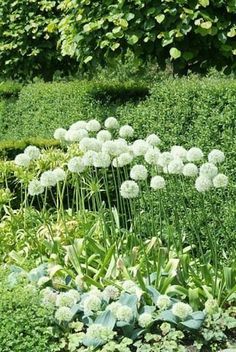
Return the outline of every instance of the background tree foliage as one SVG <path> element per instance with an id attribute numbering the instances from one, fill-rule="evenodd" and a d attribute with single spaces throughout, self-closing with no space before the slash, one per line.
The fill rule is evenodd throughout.
<path id="1" fill-rule="evenodd" d="M 1 0 L 0 5 L 0 57 L 1 75 L 13 78 L 30 78 L 34 76 L 41 75 L 46 79 L 50 79 L 53 73 L 57 70 L 66 69 L 65 62 L 57 48 L 57 43 L 59 36 L 57 29 L 57 24 L 60 18 L 61 14 L 57 7 L 60 2 L 59 0 L 54 1 L 50 0 Z"/>
<path id="2" fill-rule="evenodd" d="M 80 64 L 94 64 L 107 62 L 117 55 L 123 55 L 129 50 L 135 53 L 136 57 L 146 60 L 150 58 L 155 60 L 164 68 L 167 58 L 172 61 L 175 71 L 180 72 L 185 72 L 189 69 L 203 72 L 211 66 L 221 69 L 227 67 L 228 72 L 236 69 L 236 0 L 162 0 L 158 1 L 154 0 L 105 0 L 101 1 L 87 0 L 64 0 L 59 7 L 66 13 L 60 23 L 62 54 L 77 58 Z"/>

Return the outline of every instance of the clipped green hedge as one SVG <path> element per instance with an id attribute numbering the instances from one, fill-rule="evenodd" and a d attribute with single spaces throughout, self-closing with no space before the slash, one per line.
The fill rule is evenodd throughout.
<path id="1" fill-rule="evenodd" d="M 126 107 L 121 107 L 118 111 L 123 123 L 131 123 L 135 129 L 137 137 L 144 137 L 149 133 L 153 132 L 158 133 L 163 142 L 164 147 L 168 147 L 174 144 L 182 144 L 187 147 L 195 145 L 203 148 L 207 151 L 213 148 L 221 148 L 227 153 L 232 153 L 235 149 L 236 121 L 235 117 L 236 107 L 236 80 L 226 79 L 203 78 L 193 77 L 192 78 L 170 79 L 157 83 L 152 87 L 150 98 L 130 110 L 130 106 Z"/>
<path id="2" fill-rule="evenodd" d="M 29 139 L 24 139 L 16 141 L 4 141 L 0 142 L 0 158 L 13 159 L 14 159 L 17 154 L 22 153 L 27 146 L 32 145 L 42 148 L 54 147 L 59 145 L 59 142 L 53 139 L 33 138 L 27 138 Z"/>
<path id="3" fill-rule="evenodd" d="M 128 81 L 123 83 L 114 80 L 107 83 L 103 81 L 87 81 L 82 81 L 63 82 L 47 83 L 38 83 L 27 85 L 21 91 L 18 99 L 15 103 L 6 105 L 2 112 L 0 107 L 0 116 L 1 124 L 0 139 L 9 139 L 13 140 L 31 137 L 36 137 L 51 138 L 55 129 L 62 126 L 66 127 L 78 119 L 83 119 L 96 118 L 103 121 L 108 115 L 115 113 L 117 106 L 127 101 L 143 99 L 148 93 L 148 88 L 146 84 L 132 81 Z"/>

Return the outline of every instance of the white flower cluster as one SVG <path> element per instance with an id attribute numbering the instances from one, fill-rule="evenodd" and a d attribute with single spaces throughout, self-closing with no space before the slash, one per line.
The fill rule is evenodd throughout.
<path id="1" fill-rule="evenodd" d="M 165 295 L 159 295 L 159 296 L 156 301 L 156 306 L 161 310 L 165 310 L 169 308 L 171 304 L 171 300 L 170 300 L 169 296 Z"/>
<path id="2" fill-rule="evenodd" d="M 31 161 L 39 159 L 41 154 L 39 148 L 38 148 L 35 146 L 28 146 L 24 151 L 24 153 L 21 153 L 16 156 L 14 161 L 17 166 L 19 166 L 27 168 L 29 167 Z"/>
<path id="3" fill-rule="evenodd" d="M 28 191 L 29 195 L 34 196 L 38 195 L 43 193 L 45 188 L 54 186 L 58 183 L 65 180 L 66 178 L 66 173 L 62 168 L 58 167 L 56 169 L 43 172 L 40 177 L 40 180 L 34 179 L 30 181 L 28 187 Z"/>
<path id="4" fill-rule="evenodd" d="M 124 198 L 130 199 L 138 197 L 139 193 L 139 188 L 138 184 L 134 181 L 130 180 L 126 181 L 124 181 L 121 186 L 120 191 L 121 196 Z"/>
<path id="5" fill-rule="evenodd" d="M 91 293 L 84 299 L 83 303 L 84 313 L 85 311 L 87 315 L 88 314 L 91 312 L 96 312 L 100 310 L 101 308 L 102 300 L 98 295 Z"/>
<path id="6" fill-rule="evenodd" d="M 93 324 L 88 327 L 87 331 L 85 336 L 90 339 L 101 340 L 103 344 L 109 341 L 112 340 L 115 334 L 112 330 L 107 327 L 100 324 L 93 323 Z"/>
<path id="7" fill-rule="evenodd" d="M 80 299 L 80 295 L 78 291 L 73 289 L 70 290 L 66 292 L 63 292 L 58 295 L 56 301 L 56 306 L 61 307 L 71 307 L 77 303 Z"/>
<path id="8" fill-rule="evenodd" d="M 139 316 L 138 321 L 138 323 L 142 328 L 146 328 L 152 323 L 153 319 L 152 315 L 149 313 L 143 313 Z"/>
<path id="9" fill-rule="evenodd" d="M 193 311 L 190 305 L 187 304 L 182 302 L 178 302 L 174 304 L 172 308 L 172 312 L 174 315 L 182 320 L 186 319 Z"/>
<path id="10" fill-rule="evenodd" d="M 144 181 L 148 179 L 149 167 L 152 171 L 151 173 L 150 188 L 156 191 L 165 188 L 166 181 L 159 173 L 195 178 L 195 187 L 198 192 L 203 192 L 207 191 L 213 187 L 218 188 L 223 188 L 227 186 L 228 182 L 228 178 L 223 174 L 219 174 L 217 165 L 221 163 L 225 160 L 225 156 L 223 152 L 217 149 L 213 149 L 208 155 L 208 162 L 203 163 L 204 153 L 199 147 L 193 147 L 188 150 L 179 145 L 172 146 L 169 151 L 160 151 L 158 147 L 161 143 L 159 136 L 155 134 L 150 134 L 144 139 L 137 139 L 132 142 L 129 140 L 134 137 L 134 130 L 132 126 L 126 125 L 121 126 L 115 117 L 108 117 L 104 123 L 105 129 L 102 129 L 101 123 L 95 119 L 88 121 L 78 121 L 71 125 L 68 131 L 60 128 L 55 131 L 54 137 L 59 140 L 66 140 L 72 142 L 78 142 L 79 148 L 83 154 L 81 157 L 73 157 L 68 163 L 68 168 L 70 172 L 79 174 L 84 171 L 86 167 L 107 168 L 111 165 L 116 168 L 122 168 L 131 165 L 130 176 L 131 180 L 124 181 L 121 185 L 120 189 L 120 193 L 123 198 L 135 198 L 139 195 L 140 191 L 139 181 Z M 27 160 L 21 160 L 17 162 L 27 165 Z M 135 159 L 138 159 L 137 164 Z"/>

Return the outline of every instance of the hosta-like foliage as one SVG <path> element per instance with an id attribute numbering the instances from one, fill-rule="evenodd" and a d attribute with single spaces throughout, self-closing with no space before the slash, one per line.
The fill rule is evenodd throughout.
<path id="1" fill-rule="evenodd" d="M 136 56 L 145 59 L 154 58 L 161 66 L 165 65 L 166 59 L 171 59 L 177 72 L 188 69 L 204 71 L 210 66 L 215 66 L 219 69 L 226 66 L 231 70 L 236 68 L 235 58 L 236 52 L 236 26 L 235 22 L 236 8 L 236 0 L 164 0 L 159 1 L 151 0 L 106 0 L 102 1 L 80 0 L 64 0 L 60 6 L 67 14 L 60 23 L 62 50 L 62 54 L 76 57 L 82 63 L 94 63 L 108 60 L 118 54 L 125 54 L 129 48 Z"/>
<path id="2" fill-rule="evenodd" d="M 61 69 L 63 65 L 61 56 L 57 50 L 57 43 L 58 37 L 57 28 L 58 16 L 59 12 L 57 8 L 59 1 L 45 0 L 16 0 L 12 2 L 11 0 L 1 0 L 0 7 L 0 58 L 1 74 L 12 78 L 25 77 L 30 77 L 41 74 L 48 79 L 56 69 Z"/>

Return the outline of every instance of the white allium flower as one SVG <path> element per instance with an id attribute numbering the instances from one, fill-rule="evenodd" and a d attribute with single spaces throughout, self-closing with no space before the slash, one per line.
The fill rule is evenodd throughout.
<path id="1" fill-rule="evenodd" d="M 26 168 L 30 165 L 31 158 L 30 160 L 29 156 L 23 153 L 21 153 L 16 156 L 14 161 L 17 166 L 27 167 Z"/>
<path id="2" fill-rule="evenodd" d="M 129 138 L 133 137 L 134 131 L 134 129 L 129 125 L 125 125 L 121 127 L 119 131 L 119 136 L 122 138 Z"/>
<path id="3" fill-rule="evenodd" d="M 133 152 L 135 156 L 140 156 L 145 155 L 148 150 L 150 147 L 150 145 L 145 140 L 139 139 L 135 141 L 134 142 L 131 147 Z"/>
<path id="4" fill-rule="evenodd" d="M 66 132 L 65 139 L 65 140 L 72 143 L 75 142 L 80 142 L 83 138 L 87 138 L 88 136 L 88 131 L 84 129 L 75 130 L 71 129 L 70 129 Z"/>
<path id="5" fill-rule="evenodd" d="M 211 179 L 208 178 L 204 176 L 200 176 L 196 179 L 195 184 L 195 188 L 196 188 L 198 192 L 203 192 L 207 191 L 212 187 L 212 183 Z"/>
<path id="6" fill-rule="evenodd" d="M 120 294 L 119 290 L 115 286 L 111 285 L 107 286 L 103 291 L 103 293 L 102 293 L 104 298 L 108 300 L 114 300 L 118 299 L 118 298 Z"/>
<path id="7" fill-rule="evenodd" d="M 223 152 L 217 149 L 213 149 L 208 155 L 208 161 L 211 163 L 216 164 L 221 163 L 225 160 L 225 156 Z"/>
<path id="8" fill-rule="evenodd" d="M 187 151 L 187 160 L 190 162 L 197 162 L 203 159 L 204 155 L 201 149 L 196 147 L 193 147 Z"/>
<path id="9" fill-rule="evenodd" d="M 118 307 L 115 315 L 117 319 L 122 321 L 129 322 L 132 320 L 133 316 L 133 312 L 131 308 L 129 306 L 125 305 L 122 305 Z"/>
<path id="10" fill-rule="evenodd" d="M 151 314 L 149 313 L 143 313 L 139 316 L 138 320 L 138 323 L 140 327 L 145 328 L 146 328 L 152 323 L 153 319 Z"/>
<path id="11" fill-rule="evenodd" d="M 101 299 L 103 298 L 102 290 L 101 292 L 97 287 L 91 286 L 89 293 L 89 294 L 94 295 L 95 295 Z"/>
<path id="12" fill-rule="evenodd" d="M 218 171 L 217 165 L 216 167 L 213 163 L 205 163 L 200 166 L 200 176 L 202 176 L 207 177 L 211 179 L 213 178 L 217 175 Z"/>
<path id="13" fill-rule="evenodd" d="M 86 151 L 82 158 L 83 164 L 86 166 L 93 166 L 94 156 L 95 158 L 97 154 L 98 153 L 92 150 L 88 150 L 87 153 Z"/>
<path id="14" fill-rule="evenodd" d="M 92 323 L 88 328 L 85 336 L 90 339 L 99 340 L 100 340 L 104 343 L 105 343 L 113 339 L 115 332 L 111 331 L 113 330 L 109 328 L 100 324 Z"/>
<path id="15" fill-rule="evenodd" d="M 172 146 L 171 151 L 172 156 L 175 158 L 179 158 L 183 160 L 184 162 L 187 158 L 187 151 L 184 147 L 175 145 L 176 146 Z"/>
<path id="16" fill-rule="evenodd" d="M 167 167 L 169 173 L 172 174 L 182 174 L 183 169 L 184 165 L 182 160 L 179 158 L 175 158 L 174 160 L 170 161 L 170 162 Z"/>
<path id="17" fill-rule="evenodd" d="M 112 161 L 115 162 L 116 160 L 116 165 L 113 166 L 118 167 L 123 167 L 129 164 L 133 161 L 133 155 L 131 153 L 127 152 L 120 154 L 117 158 Z"/>
<path id="18" fill-rule="evenodd" d="M 106 308 L 106 310 L 112 311 L 111 312 L 115 317 L 116 315 L 117 309 L 122 306 L 120 302 L 113 302 L 109 304 Z"/>
<path id="19" fill-rule="evenodd" d="M 49 170 L 50 171 L 46 171 L 41 174 L 40 181 L 41 185 L 45 187 L 50 187 L 55 186 L 57 182 L 54 174 L 53 171 Z"/>
<path id="20" fill-rule="evenodd" d="M 67 322 L 71 321 L 72 319 L 74 314 L 73 313 L 69 307 L 59 307 L 56 312 L 55 314 L 55 318 L 60 322 L 64 321 Z"/>
<path id="21" fill-rule="evenodd" d="M 128 181 L 124 181 L 121 185 L 120 190 L 121 196 L 124 198 L 129 198 L 127 199 L 136 198 L 138 196 L 139 192 L 139 188 L 138 184 L 135 181 L 129 180 Z"/>
<path id="22" fill-rule="evenodd" d="M 56 301 L 56 306 L 61 307 L 71 307 L 77 303 L 80 299 L 80 296 L 78 291 L 74 290 L 71 290 L 67 292 L 63 292 L 58 295 Z M 76 291 L 77 294 L 76 295 L 74 291 Z"/>
<path id="23" fill-rule="evenodd" d="M 154 176 L 151 178 L 150 187 L 154 190 L 156 190 L 165 188 L 166 183 L 164 178 L 161 176 L 156 175 L 158 176 Z"/>
<path id="24" fill-rule="evenodd" d="M 111 163 L 111 159 L 108 153 L 100 152 L 98 153 L 96 153 L 93 158 L 93 166 L 97 168 L 107 168 L 109 167 Z"/>
<path id="25" fill-rule="evenodd" d="M 99 131 L 101 129 L 101 125 L 100 122 L 95 119 L 93 119 L 89 121 L 88 122 L 86 127 L 88 131 L 95 132 Z"/>
<path id="26" fill-rule="evenodd" d="M 159 295 L 158 299 L 157 297 L 156 306 L 161 310 L 165 310 L 169 308 L 171 304 L 171 300 L 170 300 L 169 296 L 165 295 Z"/>
<path id="27" fill-rule="evenodd" d="M 29 146 L 24 150 L 24 154 L 28 156 L 31 160 L 37 160 L 40 156 L 40 149 L 35 146 Z"/>
<path id="28" fill-rule="evenodd" d="M 44 285 L 45 284 L 49 281 L 50 281 L 50 277 L 46 276 L 41 276 L 43 277 L 40 277 L 37 283 L 37 284 L 39 287 Z"/>
<path id="29" fill-rule="evenodd" d="M 105 142 L 111 140 L 112 138 L 112 136 L 110 132 L 106 130 L 102 130 L 100 131 L 99 131 L 97 135 L 97 139 L 101 142 Z"/>
<path id="30" fill-rule="evenodd" d="M 157 165 L 160 154 L 160 150 L 158 148 L 154 147 L 155 148 L 149 148 L 145 154 L 144 158 L 147 163 L 153 165 Z"/>
<path id="31" fill-rule="evenodd" d="M 118 120 L 114 117 L 108 117 L 105 121 L 105 123 L 104 124 L 107 129 L 117 129 L 119 128 L 119 124 Z"/>
<path id="32" fill-rule="evenodd" d="M 173 314 L 182 320 L 186 319 L 193 311 L 190 305 L 182 302 L 178 302 L 173 305 L 172 309 L 171 309 Z"/>
<path id="33" fill-rule="evenodd" d="M 83 305 L 85 313 L 86 312 L 92 312 L 92 311 L 96 312 L 100 310 L 101 309 L 101 305 L 102 301 L 101 300 L 97 295 L 93 294 L 89 294 L 84 300 Z"/>
<path id="34" fill-rule="evenodd" d="M 193 163 L 188 163 L 184 165 L 183 170 L 183 175 L 187 177 L 194 177 L 198 175 L 198 167 Z"/>
<path id="35" fill-rule="evenodd" d="M 122 138 L 117 138 L 119 139 L 114 140 L 115 143 L 119 152 L 118 156 L 119 155 L 123 153 L 128 152 L 129 152 L 129 147 L 126 140 Z"/>
<path id="36" fill-rule="evenodd" d="M 213 186 L 216 188 L 223 188 L 227 187 L 228 183 L 228 177 L 225 175 L 221 173 L 219 174 L 213 178 Z"/>
<path id="37" fill-rule="evenodd" d="M 56 182 L 60 182 L 65 180 L 66 176 L 66 174 L 64 170 L 61 168 L 59 167 L 53 170 L 54 177 L 55 175 Z"/>
<path id="38" fill-rule="evenodd" d="M 65 135 L 67 131 L 65 131 L 67 130 L 63 128 L 59 128 L 55 130 L 54 135 L 54 139 L 62 141 L 65 139 Z"/>
<path id="39" fill-rule="evenodd" d="M 72 124 L 70 127 L 71 130 L 79 130 L 81 129 L 86 130 L 87 124 L 87 122 L 83 120 L 79 120 L 81 121 L 78 121 Z"/>
<path id="40" fill-rule="evenodd" d="M 130 280 L 125 280 L 122 284 L 122 286 L 123 290 L 131 294 L 135 294 L 137 287 L 138 287 L 134 281 Z"/>
<path id="41" fill-rule="evenodd" d="M 160 138 L 155 134 L 153 134 L 149 135 L 146 139 L 146 140 L 150 145 L 155 146 L 159 145 L 161 142 Z"/>
<path id="42" fill-rule="evenodd" d="M 137 181 L 138 180 L 146 180 L 148 175 L 148 171 L 147 171 L 146 167 L 140 164 L 141 165 L 136 165 L 131 168 L 130 175 L 131 178 Z"/>
<path id="43" fill-rule="evenodd" d="M 72 296 L 72 298 L 73 296 L 76 303 L 80 300 L 81 297 L 79 292 L 75 289 L 70 289 L 68 292 L 68 294 Z"/>
<path id="44" fill-rule="evenodd" d="M 158 165 L 162 166 L 163 168 L 168 166 L 168 165 L 173 159 L 173 157 L 171 153 L 169 152 L 164 152 L 160 154 L 158 161 Z"/>
<path id="45" fill-rule="evenodd" d="M 103 143 L 102 147 L 102 151 L 109 154 L 110 156 L 115 157 L 119 156 L 119 155 L 128 151 L 128 147 L 127 142 L 123 139 L 120 138 L 113 141 L 107 141 Z"/>
<path id="46" fill-rule="evenodd" d="M 80 140 L 79 146 L 81 150 L 81 151 L 86 152 L 89 150 L 92 150 L 97 152 L 101 151 L 102 145 L 102 143 L 95 138 L 84 137 L 81 141 Z"/>
<path id="47" fill-rule="evenodd" d="M 34 196 L 41 194 L 44 192 L 44 188 L 41 183 L 41 182 L 35 179 L 33 179 L 33 180 L 29 182 L 28 191 L 29 195 Z"/>
<path id="48" fill-rule="evenodd" d="M 70 172 L 75 173 L 80 173 L 84 171 L 85 167 L 84 162 L 83 164 L 83 159 L 80 157 L 73 157 L 73 158 L 69 160 L 68 164 L 68 168 Z"/>
<path id="49" fill-rule="evenodd" d="M 42 302 L 44 304 L 50 304 L 55 305 L 56 303 L 57 295 L 58 294 L 49 287 L 44 288 L 46 289 L 41 290 L 41 293 L 43 297 Z"/>

